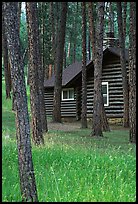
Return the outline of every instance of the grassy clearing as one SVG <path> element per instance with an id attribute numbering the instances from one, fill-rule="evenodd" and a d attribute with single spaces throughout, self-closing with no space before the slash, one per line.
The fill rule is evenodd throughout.
<path id="1" fill-rule="evenodd" d="M 39 201 L 48 202 L 58 202 L 62 201 L 67 202 L 120 202 L 134 202 L 136 199 L 136 164 L 135 145 L 128 142 L 128 130 L 113 130 L 108 133 L 104 133 L 104 138 L 100 139 L 89 137 L 91 130 L 89 129 L 67 132 L 59 131 L 49 131 L 45 136 L 45 146 L 39 147 L 32 146 L 33 158 L 36 179 Z M 3 96 L 3 122 L 2 126 L 3 130 L 2 147 L 2 201 L 5 202 L 21 201 L 19 180 L 18 171 L 18 166 L 17 151 L 15 135 L 14 115 L 10 108 L 11 106 L 10 101 L 5 100 Z M 6 103 L 10 103 L 8 107 Z M 4 136 L 9 135 L 9 138 Z"/>

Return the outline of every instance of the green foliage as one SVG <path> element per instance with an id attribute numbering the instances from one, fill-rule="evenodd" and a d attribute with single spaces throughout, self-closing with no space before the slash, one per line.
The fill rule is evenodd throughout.
<path id="1" fill-rule="evenodd" d="M 66 64 L 68 65 L 72 63 L 73 63 L 73 53 L 74 43 L 76 43 L 76 60 L 81 62 L 82 58 L 82 29 L 81 31 L 82 25 L 82 17 L 81 6 L 81 2 L 68 2 L 68 11 L 66 27 L 65 45 L 66 55 L 67 56 L 69 46 L 69 42 L 71 44 L 70 47 L 70 56 L 66 58 Z M 50 6 L 50 2 L 40 2 L 38 3 L 39 25 L 40 31 L 41 51 L 43 52 L 44 56 L 44 63 L 46 66 L 50 64 L 53 64 L 52 47 L 52 26 L 51 21 Z M 26 16 L 25 11 L 22 11 L 21 19 L 20 34 L 22 52 L 23 54 L 27 46 L 28 41 L 27 36 L 26 20 Z M 114 14 L 114 27 L 115 37 L 119 38 L 118 37 L 118 33 L 117 16 L 116 2 L 112 2 Z M 128 49 L 129 43 L 129 14 L 130 6 L 128 1 L 127 17 L 126 22 L 127 23 L 126 28 L 126 46 Z M 57 18 L 59 17 L 60 11 L 60 2 L 55 2 L 53 2 L 54 8 L 55 25 L 57 22 Z M 104 32 L 105 34 L 108 30 L 108 19 L 107 10 L 105 13 L 105 27 Z M 88 20 L 88 16 L 87 17 L 87 43 L 88 45 L 89 25 Z M 94 12 L 95 18 L 96 20 L 97 11 L 96 2 L 94 5 Z M 26 57 L 25 61 L 25 65 L 27 65 L 27 63 L 28 59 Z M 57 3 L 58 3 L 58 11 L 57 13 L 56 6 L 57 8 Z M 87 7 L 86 12 L 88 14 L 88 9 Z M 76 30 L 75 27 L 75 21 L 76 23 Z"/>

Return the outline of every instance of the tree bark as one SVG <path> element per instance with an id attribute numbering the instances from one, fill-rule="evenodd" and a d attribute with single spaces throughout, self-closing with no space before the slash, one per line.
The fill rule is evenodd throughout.
<path id="1" fill-rule="evenodd" d="M 18 25 L 16 21 L 18 16 L 17 14 L 18 2 L 3 2 L 5 13 L 4 12 L 4 17 L 6 24 L 6 33 L 8 42 L 8 46 L 11 62 L 11 73 L 13 89 L 15 95 L 16 101 L 16 131 L 18 151 L 18 158 L 19 168 L 20 182 L 22 201 L 25 202 L 38 202 L 37 191 L 36 187 L 34 171 L 32 158 L 31 145 L 30 133 L 29 118 L 27 103 L 27 99 L 25 83 L 24 71 L 22 59 L 20 53 L 20 42 L 19 38 Z"/>
<path id="2" fill-rule="evenodd" d="M 124 38 L 124 42 L 126 39 L 126 25 L 127 11 L 127 2 L 123 2 L 123 30 Z"/>
<path id="3" fill-rule="evenodd" d="M 7 40 L 5 33 L 5 31 L 4 18 L 2 21 L 2 45 L 3 53 L 4 69 L 5 84 L 6 90 L 6 99 L 11 98 L 11 93 L 10 95 L 11 89 L 11 76 L 8 57 L 8 53 Z M 3 19 L 3 16 L 2 17 Z"/>
<path id="4" fill-rule="evenodd" d="M 125 127 L 129 127 L 129 98 L 128 85 L 127 72 L 126 68 L 125 51 L 125 43 L 123 29 L 122 13 L 122 9 L 121 2 L 117 2 L 117 11 L 118 27 L 119 38 L 120 48 L 120 59 L 122 74 L 123 90 L 124 109 L 123 122 L 123 126 Z"/>
<path id="5" fill-rule="evenodd" d="M 34 5 L 36 5 L 35 8 L 34 20 L 35 24 L 36 41 L 36 47 L 35 45 L 37 54 L 36 56 L 37 56 L 38 75 L 38 88 L 40 104 L 40 113 L 42 126 L 42 130 L 43 132 L 47 132 L 48 130 L 47 126 L 46 111 L 44 99 L 44 69 L 42 65 L 42 60 L 40 44 L 40 35 L 39 30 L 38 17 L 37 8 L 37 4 Z"/>
<path id="6" fill-rule="evenodd" d="M 90 1 L 88 6 L 89 21 L 90 37 L 92 45 L 92 55 L 94 66 L 94 93 L 93 112 L 93 120 L 92 131 L 91 135 L 99 136 L 103 136 L 102 131 L 102 127 L 104 131 L 108 131 L 110 130 L 106 115 L 103 101 L 103 97 L 101 93 L 101 89 L 102 85 L 101 83 L 102 75 L 102 69 L 103 49 L 103 31 L 104 11 L 104 3 L 100 2 L 102 3 L 99 2 L 98 11 L 98 15 L 97 19 L 99 19 L 97 27 L 97 30 L 95 30 L 94 22 L 94 18 L 93 11 L 94 13 L 93 6 L 93 5 Z"/>
<path id="7" fill-rule="evenodd" d="M 95 37 L 95 33 L 94 18 L 93 12 L 94 13 L 93 9 L 94 11 L 93 7 L 93 3 L 92 2 L 88 2 L 88 10 L 89 22 L 89 26 L 90 36 L 92 47 L 92 57 L 94 61 L 95 46 L 95 41 L 96 41 Z"/>
<path id="8" fill-rule="evenodd" d="M 81 127 L 83 128 L 87 128 L 87 92 L 86 75 L 86 6 L 85 2 L 82 2 L 82 108 L 81 123 Z"/>
<path id="9" fill-rule="evenodd" d="M 94 93 L 93 110 L 93 130 L 92 135 L 95 136 L 103 136 L 102 129 L 102 119 L 101 115 L 102 111 L 101 100 L 101 89 L 102 83 L 101 85 L 102 72 L 102 68 L 103 50 L 103 30 L 104 12 L 104 2 L 98 2 L 98 16 L 97 18 L 99 19 L 98 23 L 95 38 L 96 36 L 96 41 L 94 59 Z"/>
<path id="10" fill-rule="evenodd" d="M 29 75 L 30 95 L 31 110 L 32 130 L 32 134 L 33 140 L 36 145 L 44 144 L 44 140 L 42 132 L 43 132 L 42 125 L 41 115 L 40 108 L 40 103 L 39 84 L 39 75 L 38 68 L 39 70 L 38 51 L 38 47 L 36 29 L 36 6 L 36 2 L 26 2 L 26 9 L 27 23 L 28 33 L 29 53 Z"/>
<path id="11" fill-rule="evenodd" d="M 54 92 L 53 109 L 53 122 L 61 122 L 61 98 L 62 82 L 62 78 L 63 60 L 64 49 L 65 37 L 66 20 L 67 10 L 67 2 L 62 2 L 62 8 L 60 22 L 60 27 L 58 35 L 58 41 L 56 55 L 56 61 L 55 78 Z"/>
<path id="12" fill-rule="evenodd" d="M 55 23 L 54 10 L 54 6 L 53 2 L 50 2 L 50 8 L 51 20 L 51 24 L 52 38 L 52 60 L 53 64 L 54 64 L 55 60 Z M 53 73 L 55 71 L 53 70 Z M 54 67 L 53 65 L 53 67 L 54 70 Z"/>
<path id="13" fill-rule="evenodd" d="M 78 2 L 76 2 L 76 10 L 74 24 L 74 36 L 73 49 L 73 63 L 75 63 L 76 59 L 76 45 L 77 37 L 76 33 L 77 29 L 77 23 L 78 9 Z"/>
<path id="14" fill-rule="evenodd" d="M 129 122 L 130 126 L 129 137 L 129 141 L 132 143 L 136 143 L 136 3 L 134 2 L 130 2 L 130 30 L 129 37 L 130 41 L 129 52 L 129 89 Z"/>
<path id="15" fill-rule="evenodd" d="M 60 31 L 59 30 L 59 26 L 60 22 L 59 24 L 60 18 L 60 16 L 59 15 L 61 11 L 61 2 L 55 2 L 55 6 L 56 14 L 55 19 L 56 17 L 55 24 L 55 49 L 54 47 L 55 51 L 54 56 L 55 56 L 54 61 L 54 75 L 56 71 L 56 66 L 57 60 L 56 62 L 57 55 L 57 51 L 58 47 L 57 49 L 58 45 L 58 36 Z"/>
<path id="16" fill-rule="evenodd" d="M 91 60 L 91 46 L 90 33 L 88 36 L 88 60 Z"/>

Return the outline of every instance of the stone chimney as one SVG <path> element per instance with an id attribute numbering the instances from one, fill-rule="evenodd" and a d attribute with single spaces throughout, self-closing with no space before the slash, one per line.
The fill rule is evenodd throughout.
<path id="1" fill-rule="evenodd" d="M 114 37 L 114 33 L 112 32 L 108 32 L 107 31 L 106 36 L 103 40 L 103 45 L 104 49 L 106 47 L 118 47 L 119 45 L 119 39 Z"/>
<path id="2" fill-rule="evenodd" d="M 104 39 L 103 40 L 103 47 L 118 47 L 119 45 L 119 39 L 115 38 L 114 33 L 114 13 L 113 11 L 112 2 L 108 2 L 108 16 L 109 14 L 108 19 L 108 32 L 106 32 L 106 35 Z"/>

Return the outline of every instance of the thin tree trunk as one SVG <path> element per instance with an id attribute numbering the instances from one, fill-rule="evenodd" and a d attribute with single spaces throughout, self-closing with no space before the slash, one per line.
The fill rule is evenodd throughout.
<path id="1" fill-rule="evenodd" d="M 36 187 L 34 171 L 32 158 L 31 145 L 30 132 L 29 117 L 27 103 L 27 99 L 25 83 L 24 70 L 22 60 L 20 53 L 20 44 L 18 28 L 18 24 L 16 23 L 17 15 L 18 2 L 3 2 L 5 12 L 4 15 L 5 20 L 6 24 L 6 32 L 8 40 L 8 47 L 10 55 L 11 63 L 11 72 L 13 88 L 15 94 L 16 102 L 16 131 L 17 129 L 16 135 L 17 137 L 18 155 L 19 170 L 20 180 L 21 194 L 22 198 L 22 202 L 38 202 L 37 191 Z"/>
<path id="2" fill-rule="evenodd" d="M 86 6 L 85 2 L 82 2 L 82 108 L 81 123 L 81 127 L 83 128 L 87 128 L 87 92 L 86 75 Z"/>
<path id="3" fill-rule="evenodd" d="M 38 52 L 38 48 L 36 28 L 36 11 L 37 5 L 36 7 L 36 2 L 26 2 L 26 9 L 27 19 L 28 33 L 29 53 L 29 71 L 30 77 L 29 75 L 30 94 L 31 110 L 32 130 L 32 134 L 33 140 L 36 145 L 44 144 L 44 140 L 42 132 L 43 132 L 42 125 L 40 107 L 40 103 L 39 84 L 39 75 L 38 68 L 39 70 Z"/>
<path id="4" fill-rule="evenodd" d="M 52 30 L 51 28 L 52 34 L 52 60 L 53 64 L 54 64 L 55 60 L 55 25 L 54 10 L 54 3 L 52 2 L 50 2 L 50 7 L 51 21 L 51 26 Z M 53 70 L 53 73 L 55 71 Z M 53 67 L 54 70 L 54 67 L 53 65 Z"/>
<path id="5" fill-rule="evenodd" d="M 91 46 L 90 33 L 88 36 L 88 60 L 91 60 Z"/>
<path id="6" fill-rule="evenodd" d="M 67 57 L 68 59 L 70 56 L 71 44 L 71 33 L 70 36 L 68 44 Z"/>
<path id="7" fill-rule="evenodd" d="M 74 24 L 74 37 L 73 50 L 73 61 L 75 64 L 76 58 L 76 43 L 77 37 L 76 33 L 77 29 L 77 23 L 78 9 L 78 2 L 75 3 L 77 3 L 76 6 L 76 10 Z"/>
<path id="8" fill-rule="evenodd" d="M 127 11 L 127 2 L 123 2 L 123 6 L 124 4 L 123 9 L 123 28 L 124 38 L 124 42 L 126 39 L 126 25 Z"/>
<path id="9" fill-rule="evenodd" d="M 117 2 L 117 11 L 118 27 L 119 38 L 120 46 L 120 60 L 122 72 L 123 91 L 124 108 L 123 122 L 123 126 L 125 127 L 129 127 L 129 98 L 128 85 L 127 72 L 126 68 L 125 51 L 125 43 L 123 29 L 122 13 L 122 9 L 121 2 Z"/>
<path id="10" fill-rule="evenodd" d="M 54 47 L 55 51 L 54 56 L 55 56 L 54 61 L 54 75 L 56 71 L 56 65 L 57 61 L 56 57 L 57 58 L 58 41 L 59 27 L 59 21 L 60 19 L 59 14 L 61 10 L 61 2 L 55 2 L 55 8 L 57 16 L 56 14 L 56 18 L 55 22 L 56 20 L 55 27 L 55 49 Z"/>
<path id="11" fill-rule="evenodd" d="M 136 3 L 134 2 L 130 2 L 130 28 L 129 39 L 130 43 L 129 50 L 129 88 L 130 86 L 129 93 L 129 122 L 130 126 L 129 137 L 129 141 L 132 143 L 136 143 Z"/>
<path id="12" fill-rule="evenodd" d="M 20 22 L 21 14 L 21 10 L 22 2 L 18 2 L 18 27 L 19 25 L 18 30 L 19 28 L 19 34 L 20 32 Z"/>
<path id="13" fill-rule="evenodd" d="M 35 10 L 36 14 L 35 12 L 34 18 L 35 24 L 36 40 L 36 46 L 37 58 L 38 74 L 38 89 L 39 93 L 40 107 L 40 113 L 42 126 L 42 130 L 43 132 L 47 132 L 48 130 L 47 125 L 46 112 L 44 98 L 44 70 L 42 64 L 41 55 L 40 50 L 41 52 L 40 46 L 40 42 L 39 38 L 40 34 L 39 32 L 38 15 L 37 10 L 37 6 L 36 4 Z"/>
<path id="14" fill-rule="evenodd" d="M 67 64 L 66 66 L 66 47 L 64 47 L 64 57 L 63 62 L 64 64 L 63 68 L 66 68 Z"/>
<path id="15" fill-rule="evenodd" d="M 6 99 L 11 98 L 11 93 L 10 95 L 11 89 L 11 76 L 9 64 L 8 59 L 8 54 L 7 39 L 5 34 L 5 30 L 4 19 L 2 21 L 2 45 L 3 51 L 4 71 L 5 82 L 6 92 Z"/>
<path id="16" fill-rule="evenodd" d="M 93 9 L 94 11 L 93 7 L 93 3 L 92 2 L 88 2 L 88 8 L 89 22 L 89 27 L 90 37 L 92 45 L 92 57 L 94 61 L 95 46 L 95 41 L 96 41 L 95 37 L 95 33 L 94 18 L 93 12 L 94 13 Z"/>
<path id="17" fill-rule="evenodd" d="M 53 109 L 53 121 L 56 122 L 61 122 L 61 98 L 62 82 L 62 78 L 63 60 L 64 49 L 65 37 L 66 22 L 67 8 L 67 2 L 62 2 L 62 7 L 60 23 L 60 30 L 59 28 L 60 33 L 58 33 L 58 42 L 56 54 L 56 61 L 55 78 L 54 92 Z"/>

